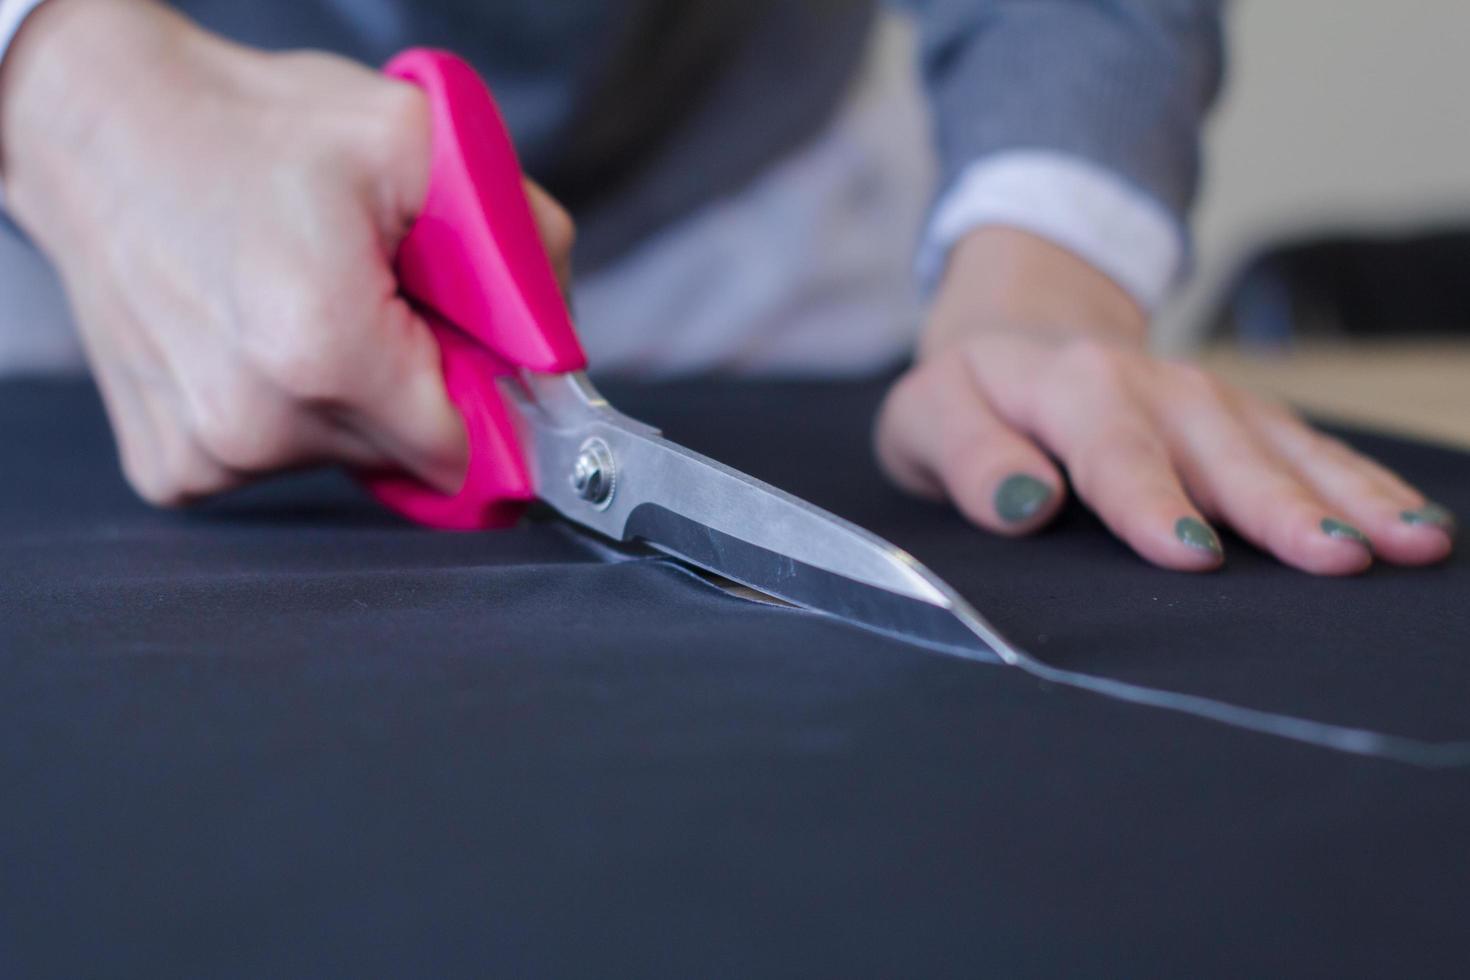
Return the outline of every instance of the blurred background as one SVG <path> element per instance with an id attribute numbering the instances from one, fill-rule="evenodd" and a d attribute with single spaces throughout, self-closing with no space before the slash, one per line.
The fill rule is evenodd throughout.
<path id="1" fill-rule="evenodd" d="M 1470 4 L 1459 0 L 1237 0 L 1228 7 L 1229 63 L 1226 87 L 1207 135 L 1205 178 L 1195 224 L 1194 276 L 1162 313 L 1155 336 L 1165 352 L 1194 355 L 1238 383 L 1287 397 L 1315 415 L 1470 446 L 1470 133 L 1465 102 L 1470 86 L 1464 39 L 1470 36 Z M 852 98 L 825 138 L 781 165 L 777 176 L 746 189 L 738 202 L 715 202 L 683 221 L 682 232 L 641 248 L 604 274 L 579 276 L 576 300 L 594 364 L 678 372 L 715 362 L 736 370 L 758 371 L 781 365 L 839 370 L 830 340 L 833 328 L 872 339 L 841 350 L 856 369 L 903 355 L 918 317 L 910 262 L 932 179 L 921 97 L 913 73 L 912 32 L 896 21 L 884 29 Z M 42 260 L 17 235 L 0 233 L 0 323 L 34 324 L 35 330 L 0 330 L 0 363 L 57 371 L 81 366 L 60 288 Z M 678 327 L 663 335 L 622 328 L 645 321 Z M 771 215 L 780 216 L 781 235 L 770 235 Z"/>
<path id="2" fill-rule="evenodd" d="M 1455 0 L 1239 0 L 1229 9 L 1230 63 L 1227 85 L 1208 135 L 1204 194 L 1196 214 L 1195 277 L 1164 313 L 1157 332 L 1161 346 L 1173 352 L 1195 351 L 1216 369 L 1242 383 L 1278 393 L 1320 414 L 1470 446 L 1470 126 L 1466 106 L 1470 77 L 1463 40 L 1470 35 L 1470 5 Z"/>

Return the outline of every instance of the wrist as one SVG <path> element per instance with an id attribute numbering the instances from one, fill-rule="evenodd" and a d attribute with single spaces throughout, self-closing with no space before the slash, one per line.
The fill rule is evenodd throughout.
<path id="1" fill-rule="evenodd" d="M 84 58 L 79 65 L 73 62 L 78 54 L 93 46 L 86 40 L 91 32 L 88 15 L 96 0 L 52 0 L 33 10 L 16 32 L 0 70 L 0 176 L 13 184 L 23 175 L 39 169 L 29 166 L 32 154 L 88 128 L 90 115 L 82 95 L 88 87 L 89 73 L 96 66 Z"/>
<path id="2" fill-rule="evenodd" d="M 99 192 L 114 174 L 111 165 L 120 141 L 152 138 L 167 107 L 162 103 L 169 86 L 158 82 L 176 65 L 189 58 L 209 36 L 179 15 L 152 0 L 47 0 L 25 21 L 0 68 L 0 179 L 5 180 L 9 208 L 21 225 L 34 234 L 64 227 L 67 214 L 80 196 Z"/>
<path id="3" fill-rule="evenodd" d="M 1141 306 L 1111 278 L 1067 249 L 1028 232 L 1004 226 L 986 226 L 970 232 L 953 247 L 919 347 L 924 355 L 980 333 L 1001 331 L 1091 337 L 1113 343 L 1141 346 L 1147 343 L 1148 316 Z"/>

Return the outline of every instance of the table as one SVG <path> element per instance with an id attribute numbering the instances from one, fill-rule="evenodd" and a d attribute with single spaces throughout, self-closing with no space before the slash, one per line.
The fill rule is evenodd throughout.
<path id="1" fill-rule="evenodd" d="M 1218 374 L 1246 387 L 1280 397 L 1316 415 L 1381 430 L 1433 440 L 1470 450 L 1470 340 L 1432 336 L 1346 341 L 1312 341 L 1279 351 L 1249 351 L 1227 343 L 1206 350 L 1199 359 Z"/>
<path id="2" fill-rule="evenodd" d="M 6 382 L 0 397 L 0 976 L 126 976 L 1446 976 L 1462 974 L 1470 951 L 1470 773 L 1351 756 L 1042 683 L 1018 671 L 935 655 L 825 618 L 732 597 L 658 559 L 608 563 L 548 522 L 493 534 L 436 534 L 402 525 L 335 473 L 290 477 L 184 515 L 147 510 L 121 484 L 96 395 L 82 383 Z M 988 538 L 940 507 L 903 498 L 877 477 L 866 444 L 879 384 L 687 384 L 608 387 L 617 404 L 681 440 L 830 507 L 904 545 L 945 575 L 1016 642 L 1054 664 L 1268 709 L 1431 740 L 1470 739 L 1470 564 L 1461 556 L 1434 570 L 1377 569 L 1356 580 L 1319 580 L 1280 567 L 1227 536 L 1228 568 L 1200 577 L 1147 567 L 1076 507 L 1031 542 Z M 1352 437 L 1455 509 L 1470 514 L 1470 454 L 1357 434 Z"/>

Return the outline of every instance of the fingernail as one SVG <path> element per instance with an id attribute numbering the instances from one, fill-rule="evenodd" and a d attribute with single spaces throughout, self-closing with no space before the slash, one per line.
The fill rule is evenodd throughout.
<path id="1" fill-rule="evenodd" d="M 1457 523 L 1454 514 L 1443 506 L 1433 503 L 1427 503 L 1421 507 L 1401 512 L 1401 520 L 1411 525 L 1430 525 L 1442 528 L 1448 532 L 1454 532 Z"/>
<path id="2" fill-rule="evenodd" d="M 1008 523 L 1015 524 L 1028 520 L 1040 511 L 1052 496 L 1052 489 L 1039 479 L 1027 474 L 1013 474 L 999 485 L 994 497 L 995 508 L 1001 519 Z"/>
<path id="3" fill-rule="evenodd" d="M 1337 539 L 1353 541 L 1365 546 L 1369 546 L 1369 540 L 1358 528 L 1336 518 L 1326 517 L 1320 523 L 1321 530 L 1330 537 Z"/>
<path id="4" fill-rule="evenodd" d="M 1208 525 L 1193 517 L 1183 517 L 1176 522 L 1175 533 L 1177 538 L 1190 547 L 1211 552 L 1218 556 L 1224 554 L 1217 534 Z"/>

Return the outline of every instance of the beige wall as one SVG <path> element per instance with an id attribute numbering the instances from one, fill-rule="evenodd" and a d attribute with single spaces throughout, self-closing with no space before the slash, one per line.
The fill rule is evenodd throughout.
<path id="1" fill-rule="evenodd" d="M 1197 276 L 1160 322 L 1160 340 L 1171 349 L 1190 345 L 1230 272 L 1257 244 L 1285 233 L 1328 229 L 1393 229 L 1470 217 L 1470 0 L 1236 0 L 1230 14 L 1231 67 L 1227 90 L 1208 138 L 1206 183 L 1197 221 Z"/>

